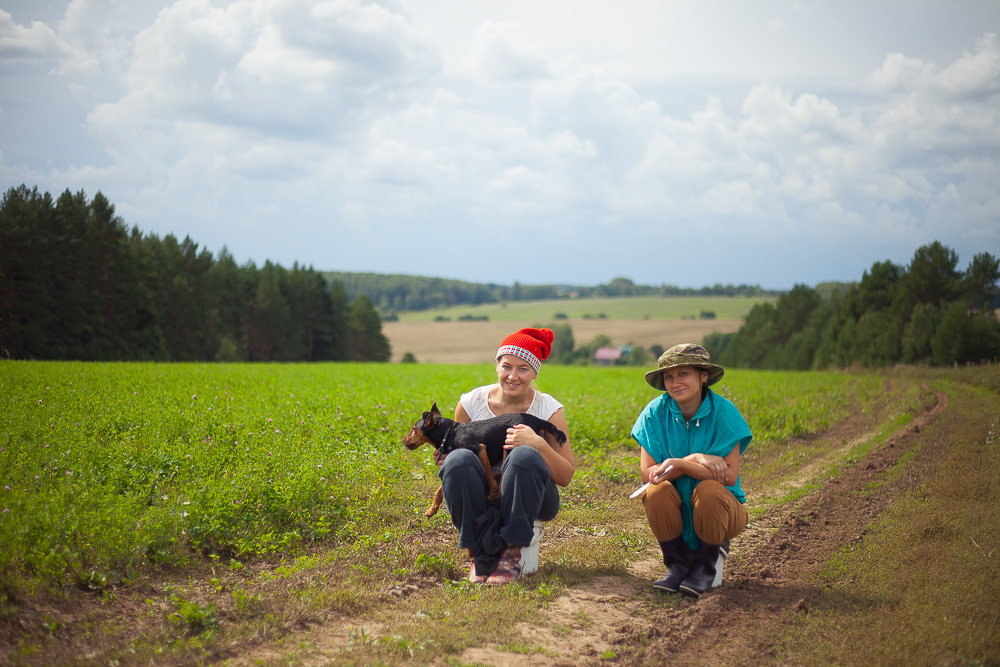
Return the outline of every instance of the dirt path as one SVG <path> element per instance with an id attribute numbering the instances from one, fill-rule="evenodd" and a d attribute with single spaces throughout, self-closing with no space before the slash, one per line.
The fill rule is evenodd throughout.
<path id="1" fill-rule="evenodd" d="M 915 417 L 906 428 L 857 463 L 842 468 L 842 473 L 796 503 L 783 503 L 756 521 L 734 542 L 733 553 L 725 567 L 725 584 L 695 601 L 677 596 L 663 596 L 650 590 L 649 581 L 663 575 L 663 567 L 657 558 L 633 564 L 630 577 L 603 577 L 568 591 L 553 603 L 551 618 L 570 619 L 568 631 L 564 626 L 520 627 L 529 644 L 545 649 L 539 653 L 521 655 L 480 648 L 465 651 L 460 658 L 463 664 L 493 665 L 499 667 L 542 666 L 565 667 L 603 662 L 601 657 L 614 653 L 618 665 L 696 664 L 712 666 L 752 663 L 754 652 L 778 650 L 767 645 L 779 632 L 788 611 L 808 611 L 816 588 L 814 576 L 835 551 L 864 537 L 866 527 L 911 485 L 917 472 L 911 465 L 899 479 L 873 487 L 870 483 L 894 465 L 930 422 L 936 419 L 948 404 L 948 396 L 938 393 L 935 407 Z M 639 644 L 647 647 L 642 651 L 629 650 Z"/>

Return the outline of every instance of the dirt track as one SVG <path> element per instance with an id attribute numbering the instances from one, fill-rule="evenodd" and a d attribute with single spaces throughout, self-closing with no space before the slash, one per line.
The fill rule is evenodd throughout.
<path id="1" fill-rule="evenodd" d="M 489 649 L 470 649 L 461 656 L 461 662 L 502 667 L 545 665 L 560 667 L 599 663 L 606 650 L 619 655 L 615 664 L 638 665 L 684 664 L 715 665 L 752 664 L 754 655 L 779 649 L 766 644 L 783 629 L 783 616 L 790 611 L 807 611 L 816 588 L 814 575 L 836 550 L 862 538 L 868 525 L 919 475 L 919 465 L 909 465 L 901 477 L 872 492 L 868 485 L 880 474 L 893 466 L 930 422 L 936 419 L 948 404 L 948 396 L 937 392 L 937 405 L 916 417 L 903 431 L 796 504 L 783 504 L 756 521 L 733 543 L 732 555 L 726 564 L 724 585 L 709 592 L 696 602 L 677 596 L 674 606 L 650 606 L 650 598 L 661 594 L 652 591 L 649 582 L 663 575 L 664 568 L 658 558 L 634 564 L 630 577 L 604 577 L 572 589 L 553 603 L 549 616 L 562 619 L 589 618 L 594 622 L 575 625 L 571 636 L 553 634 L 553 627 L 521 627 L 532 644 L 542 646 L 558 657 L 504 653 Z M 639 656 L 630 658 L 623 649 L 640 641 L 649 647 Z M 849 440 L 864 439 L 872 434 L 842 433 Z"/>

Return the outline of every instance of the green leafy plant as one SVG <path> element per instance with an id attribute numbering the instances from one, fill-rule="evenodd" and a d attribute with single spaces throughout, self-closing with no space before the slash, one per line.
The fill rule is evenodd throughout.
<path id="1" fill-rule="evenodd" d="M 219 621 L 215 614 L 215 607 L 212 603 L 203 604 L 179 598 L 173 596 L 172 601 L 176 610 L 168 615 L 170 619 L 184 626 L 190 635 L 197 635 L 216 627 Z"/>

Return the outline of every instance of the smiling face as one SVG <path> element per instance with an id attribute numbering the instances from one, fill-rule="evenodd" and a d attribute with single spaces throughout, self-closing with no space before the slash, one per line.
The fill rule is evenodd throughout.
<path id="1" fill-rule="evenodd" d="M 678 366 L 663 371 L 662 375 L 665 389 L 672 398 L 683 408 L 690 405 L 699 406 L 702 396 L 702 385 L 708 381 L 708 371 L 692 366 Z"/>
<path id="2" fill-rule="evenodd" d="M 502 355 L 498 361 L 496 367 L 498 379 L 503 392 L 511 396 L 516 396 L 521 394 L 529 388 L 531 383 L 537 375 L 528 362 L 514 355 Z"/>

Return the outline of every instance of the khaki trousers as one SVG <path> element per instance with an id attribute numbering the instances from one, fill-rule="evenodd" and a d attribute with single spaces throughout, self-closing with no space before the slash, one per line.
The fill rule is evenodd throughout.
<path id="1" fill-rule="evenodd" d="M 703 480 L 696 487 L 692 495 L 693 520 L 695 532 L 700 540 L 709 544 L 717 544 L 734 538 L 744 530 L 748 522 L 748 515 L 744 507 L 725 486 L 714 480 Z M 665 542 L 680 536 L 683 528 L 683 522 L 681 509 L 682 501 L 675 487 L 669 481 L 655 485 L 651 485 L 642 496 L 644 507 L 651 530 L 658 541 Z"/>

